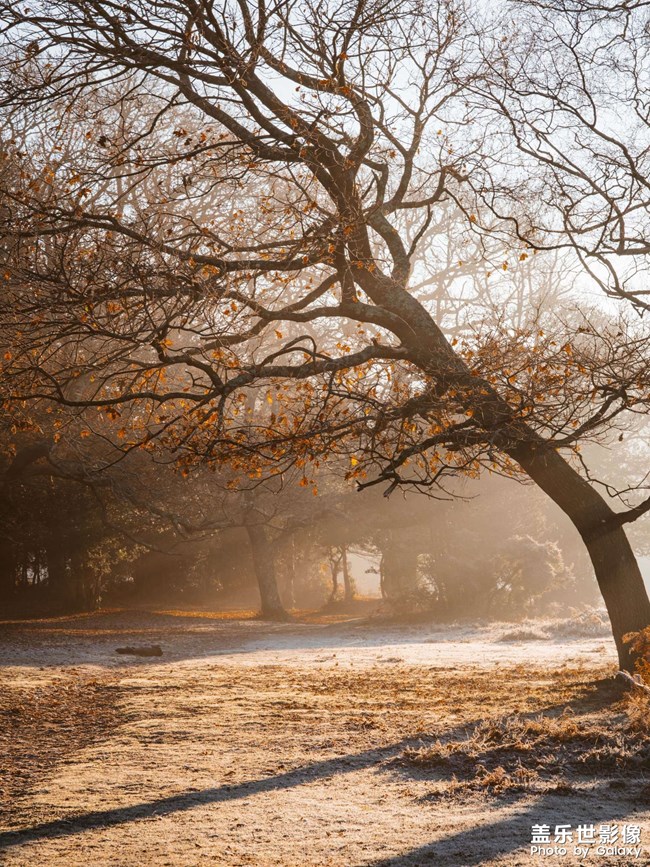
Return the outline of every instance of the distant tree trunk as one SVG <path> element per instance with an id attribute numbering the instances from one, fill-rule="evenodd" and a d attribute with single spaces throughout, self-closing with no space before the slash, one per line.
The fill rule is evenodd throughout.
<path id="1" fill-rule="evenodd" d="M 397 561 L 391 548 L 386 547 L 382 551 L 380 566 L 380 580 L 382 595 L 385 600 L 389 601 L 397 595 L 398 591 L 398 576 L 396 573 Z"/>
<path id="2" fill-rule="evenodd" d="M 332 588 L 329 599 L 329 602 L 334 602 L 338 594 L 339 584 L 340 558 L 337 549 L 330 548 L 328 556 L 332 580 Z"/>
<path id="3" fill-rule="evenodd" d="M 48 542 L 46 551 L 47 555 L 48 581 L 48 586 L 52 595 L 53 601 L 57 603 L 65 609 L 71 605 L 72 597 L 70 583 L 67 568 L 67 560 L 65 555 L 65 551 L 58 540 L 53 539 Z"/>
<path id="4" fill-rule="evenodd" d="M 260 593 L 261 607 L 261 614 L 264 618 L 272 620 L 288 620 L 289 616 L 281 601 L 277 585 L 274 553 L 268 539 L 266 529 L 259 523 L 250 522 L 246 524 L 246 529 L 250 543 L 255 571 Z"/>
<path id="5" fill-rule="evenodd" d="M 98 601 L 98 588 L 97 583 L 89 567 L 85 552 L 79 551 L 75 551 L 71 558 L 70 565 L 75 593 L 77 607 L 81 610 L 93 610 L 97 607 Z"/>
<path id="6" fill-rule="evenodd" d="M 41 574 L 41 553 L 38 548 L 34 553 L 32 567 L 32 584 L 36 585 L 40 584 Z"/>
<path id="7" fill-rule="evenodd" d="M 341 545 L 341 562 L 344 585 L 344 600 L 347 602 L 351 602 L 354 598 L 354 586 L 349 571 L 349 566 L 347 554 L 347 545 Z"/>
<path id="8" fill-rule="evenodd" d="M 623 639 L 627 633 L 639 631 L 650 625 L 650 602 L 638 564 L 622 526 L 616 524 L 615 514 L 600 494 L 555 451 L 550 449 L 535 449 L 534 445 L 525 444 L 509 452 L 534 481 L 548 494 L 573 522 L 585 543 L 610 620 L 621 670 L 634 670 L 634 659 Z"/>
<path id="9" fill-rule="evenodd" d="M 295 608 L 295 585 L 296 575 L 295 562 L 296 558 L 295 551 L 295 540 L 292 533 L 287 548 L 286 560 L 287 568 L 287 591 L 289 608 Z"/>
<path id="10" fill-rule="evenodd" d="M 16 570 L 17 560 L 15 548 L 9 539 L 0 539 L 0 598 L 3 603 L 15 593 L 16 585 Z"/>
<path id="11" fill-rule="evenodd" d="M 417 588 L 417 553 L 413 547 L 391 538 L 382 550 L 382 556 L 380 569 L 382 594 L 386 599 L 395 601 L 407 596 Z"/>

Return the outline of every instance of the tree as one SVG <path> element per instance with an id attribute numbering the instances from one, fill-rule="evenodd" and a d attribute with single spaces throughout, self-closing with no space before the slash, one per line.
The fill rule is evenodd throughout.
<path id="1" fill-rule="evenodd" d="M 23 443 L 14 455 L 0 462 L 2 499 L 0 509 L 0 582 L 3 610 L 12 614 L 29 612 L 94 609 L 108 586 L 124 579 L 130 562 L 143 550 L 128 533 L 121 533 L 109 518 L 118 515 L 122 524 L 142 527 L 143 517 L 111 491 L 109 479 L 103 478 L 103 497 L 88 477 L 80 478 L 49 462 L 42 441 L 25 445 L 23 433 Z"/>
<path id="2" fill-rule="evenodd" d="M 559 339 L 536 326 L 515 330 L 502 325 L 455 346 L 412 286 L 417 284 L 420 244 L 437 210 L 452 199 L 464 230 L 502 238 L 502 271 L 512 269 L 531 255 L 512 223 L 478 211 L 490 190 L 477 185 L 472 169 L 487 148 L 486 133 L 466 116 L 470 97 L 487 72 L 475 54 L 465 11 L 459 3 L 382 0 L 281 2 L 272 8 L 233 0 L 218 9 L 208 2 L 129 3 L 54 0 L 43 13 L 1 2 L 6 24 L 4 103 L 10 138 L 2 148 L 22 183 L 3 194 L 8 248 L 3 307 L 4 379 L 11 400 L 45 400 L 122 415 L 124 448 L 151 447 L 154 438 L 178 454 L 180 466 L 222 464 L 253 479 L 299 467 L 304 487 L 311 486 L 310 468 L 331 457 L 349 459 L 349 476 L 361 484 L 411 485 L 432 493 L 450 474 L 477 474 L 483 465 L 511 475 L 524 472 L 570 517 L 587 547 L 612 624 L 621 666 L 632 666 L 623 635 L 650 624 L 650 604 L 623 526 L 650 508 L 650 500 L 617 514 L 575 466 L 577 446 L 647 400 L 646 334 L 621 322 L 603 333 L 585 321 Z"/>

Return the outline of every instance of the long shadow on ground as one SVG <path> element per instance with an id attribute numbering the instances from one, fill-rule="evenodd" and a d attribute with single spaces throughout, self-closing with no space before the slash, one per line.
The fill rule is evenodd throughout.
<path id="1" fill-rule="evenodd" d="M 425 745 L 438 738 L 438 734 L 408 738 L 383 747 L 332 758 L 262 779 L 178 794 L 139 803 L 131 806 L 92 811 L 15 830 L 0 833 L 0 850 L 34 841 L 75 835 L 94 828 L 104 829 L 143 819 L 180 813 L 210 804 L 225 803 L 259 794 L 282 791 L 321 779 L 325 779 L 381 765 L 385 769 L 387 760 L 395 759 L 405 748 Z M 558 824 L 580 821 L 590 825 L 599 820 L 610 821 L 628 814 L 633 805 L 629 800 L 612 803 L 603 786 L 595 796 L 592 792 L 587 799 L 568 798 L 545 792 L 534 803 L 515 815 L 463 831 L 405 854 L 375 862 L 374 867 L 396 867 L 401 864 L 447 863 L 443 859 L 452 849 L 455 853 L 450 864 L 479 865 L 486 856 L 486 845 L 493 856 L 518 849 L 530 839 L 530 827 L 533 823 L 550 822 L 549 814 L 556 816 Z M 614 684 L 606 682 L 585 682 L 583 692 L 573 703 L 574 712 L 589 712 L 596 706 L 609 703 L 618 693 Z M 523 716 L 527 717 L 558 714 L 570 706 L 563 702 Z M 445 738 L 460 737 L 469 728 L 466 723 L 444 732 Z M 499 801 L 503 805 L 514 800 L 510 799 Z"/>
<path id="2" fill-rule="evenodd" d="M 266 778 L 233 785 L 228 785 L 156 799 L 127 807 L 93 811 L 72 817 L 39 824 L 30 828 L 0 833 L 0 849 L 40 839 L 77 834 L 92 828 L 109 828 L 136 820 L 182 812 L 206 805 L 227 802 L 269 792 L 285 790 L 319 779 L 324 779 L 342 773 L 348 773 L 375 765 L 405 748 L 422 742 L 415 739 L 407 739 L 396 744 L 355 754 L 329 759 Z"/>
<path id="3" fill-rule="evenodd" d="M 410 851 L 371 862 L 372 867 L 398 867 L 402 865 L 445 864 L 467 867 L 484 863 L 487 859 L 509 853 L 528 846 L 531 838 L 531 826 L 538 823 L 571 825 L 607 822 L 627 817 L 632 809 L 631 802 L 612 803 L 604 786 L 585 799 L 567 798 L 552 794 L 542 795 L 524 809 L 497 821 L 480 824 Z M 43 823 L 27 829 L 0 834 L 0 850 L 30 842 L 78 834 L 96 828 L 105 829 L 148 818 L 175 814 L 210 804 L 223 803 L 260 794 L 284 790 L 321 778 L 332 777 L 341 772 L 347 773 L 373 765 L 410 743 L 404 742 L 385 749 L 373 750 L 347 757 L 349 766 L 342 771 L 340 757 L 265 779 L 257 780 L 238 785 L 217 787 L 153 800 L 128 807 L 88 812 L 79 816 Z"/>
<path id="4" fill-rule="evenodd" d="M 530 853 L 531 831 L 533 824 L 548 824 L 551 828 L 551 841 L 555 825 L 570 825 L 574 832 L 578 824 L 595 825 L 628 818 L 632 808 L 631 802 L 612 803 L 611 792 L 604 786 L 590 792 L 588 798 L 558 796 L 557 794 L 543 794 L 524 809 L 495 821 L 485 822 L 409 851 L 370 862 L 367 867 L 419 867 L 423 865 L 449 865 L 455 867 L 473 867 L 523 849 L 524 863 L 557 864 L 562 863 L 562 856 L 547 858 Z M 646 859 L 642 858 L 628 861 L 617 859 L 616 864 L 647 864 Z M 595 862 L 593 852 L 584 863 L 601 863 L 600 858 Z M 573 849 L 573 844 L 567 844 L 569 854 Z"/>

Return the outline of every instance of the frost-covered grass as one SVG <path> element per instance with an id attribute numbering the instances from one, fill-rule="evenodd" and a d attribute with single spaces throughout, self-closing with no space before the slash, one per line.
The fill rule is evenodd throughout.
<path id="1" fill-rule="evenodd" d="M 7 867 L 145 864 L 280 867 L 412 867 L 423 864 L 516 867 L 527 863 L 531 823 L 637 822 L 650 834 L 647 791 L 648 702 L 643 696 L 625 696 L 613 679 L 616 668 L 611 639 L 572 636 L 561 620 L 528 622 L 521 628 L 544 631 L 546 640 L 499 640 L 513 624 L 387 626 L 358 620 L 274 624 L 170 611 L 156 613 L 130 612 L 12 625 L 0 630 L 1 721 L 0 762 L 6 784 L 0 844 Z M 114 648 L 124 644 L 162 644 L 163 658 L 131 659 L 115 655 Z"/>
<path id="2" fill-rule="evenodd" d="M 507 713 L 487 717 L 469 725 L 460 737 L 442 738 L 426 746 L 406 748 L 401 758 L 406 763 L 444 779 L 432 788 L 432 796 L 460 797 L 471 791 L 494 795 L 525 791 L 541 793 L 571 790 L 577 783 L 605 778 L 621 786 L 650 772 L 650 701 L 648 696 L 621 692 L 616 684 L 604 682 L 600 686 L 602 702 L 581 700 L 568 704 L 560 713 L 556 707 L 548 711 Z M 564 679 L 575 688 L 574 675 L 558 674 L 553 680 Z"/>
<path id="3" fill-rule="evenodd" d="M 589 608 L 584 610 L 576 610 L 566 617 L 542 619 L 527 619 L 514 626 L 504 626 L 498 640 L 505 642 L 518 641 L 551 640 L 561 638 L 590 638 L 611 637 L 611 631 L 605 610 L 598 608 Z"/>

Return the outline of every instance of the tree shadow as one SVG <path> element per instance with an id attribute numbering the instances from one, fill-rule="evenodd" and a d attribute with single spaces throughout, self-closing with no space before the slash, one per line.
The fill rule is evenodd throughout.
<path id="1" fill-rule="evenodd" d="M 33 841 L 77 834 L 93 828 L 104 829 L 155 816 L 159 817 L 186 811 L 209 804 L 223 803 L 265 793 L 286 790 L 321 779 L 325 779 L 378 765 L 387 758 L 420 740 L 410 738 L 387 746 L 325 760 L 265 778 L 232 785 L 226 785 L 159 798 L 126 807 L 92 811 L 71 817 L 43 823 L 27 828 L 0 833 L 0 849 Z"/>
<path id="2" fill-rule="evenodd" d="M 490 862 L 493 858 L 502 857 L 523 849 L 525 860 L 516 863 L 534 863 L 539 857 L 540 863 L 561 863 L 563 859 L 560 855 L 556 859 L 543 858 L 530 852 L 532 824 L 548 824 L 551 828 L 551 841 L 555 825 L 570 825 L 575 830 L 578 824 L 595 825 L 627 819 L 634 808 L 631 802 L 620 800 L 613 803 L 610 790 L 603 786 L 589 793 L 570 797 L 550 793 L 541 795 L 514 814 L 491 821 L 479 823 L 409 851 L 368 862 L 367 867 L 402 867 L 426 865 L 447 865 L 455 867 L 472 867 Z M 626 863 L 642 864 L 647 862 L 636 859 Z M 593 856 L 588 857 L 585 863 L 594 863 Z M 568 844 L 567 849 L 572 852 L 573 844 Z"/>
<path id="3" fill-rule="evenodd" d="M 407 763 L 398 755 L 386 764 L 402 778 L 461 784 L 453 796 L 457 802 L 472 803 L 476 806 L 477 823 L 405 853 L 372 861 L 367 867 L 396 867 L 433 864 L 473 867 L 524 848 L 527 860 L 516 863 L 528 863 L 539 856 L 530 854 L 532 824 L 568 825 L 608 823 L 628 817 L 648 803 L 648 789 L 638 771 L 650 771 L 650 745 L 642 734 L 634 735 L 634 743 L 639 752 L 630 765 L 621 767 L 614 760 L 610 767 L 597 763 L 581 765 L 582 753 L 595 746 L 604 751 L 606 744 L 598 730 L 594 734 L 594 742 L 590 744 L 588 722 L 583 726 L 583 719 L 619 700 L 626 690 L 614 679 L 578 682 L 581 692 L 570 702 L 554 704 L 538 710 L 506 715 L 524 723 L 560 719 L 569 712 L 568 721 L 577 723 L 576 733 L 553 744 L 551 735 L 547 748 L 555 750 L 556 767 L 541 776 L 538 791 L 525 785 L 502 791 L 473 786 L 477 769 L 488 775 L 496 768 L 505 768 L 509 772 L 538 766 L 540 754 L 536 749 L 518 754 L 517 750 L 489 741 L 472 756 L 452 754 L 449 761 L 434 762 L 429 770 Z M 446 732 L 435 743 L 470 739 L 481 723 L 480 719 Z M 521 809 L 492 821 L 484 821 L 492 811 L 512 807 L 525 800 Z M 435 806 L 445 789 L 421 800 Z M 613 725 L 610 744 L 614 751 L 619 747 L 618 733 Z M 565 775 L 570 778 L 571 785 L 566 785 Z M 647 863 L 635 859 L 629 863 Z"/>
<path id="4" fill-rule="evenodd" d="M 19 829 L 0 832 L 0 850 L 30 842 L 78 834 L 91 829 L 105 829 L 148 818 L 180 813 L 210 804 L 225 803 L 259 794 L 288 790 L 311 782 L 374 767 L 382 771 L 393 771 L 395 759 L 407 748 L 421 747 L 434 742 L 442 735 L 447 739 L 462 737 L 472 724 L 462 723 L 440 732 L 428 733 L 424 732 L 388 745 L 324 760 L 268 777 L 232 785 L 228 784 L 199 791 L 185 792 L 128 806 L 92 811 Z M 612 681 L 585 681 L 580 695 L 571 704 L 560 703 L 520 716 L 558 715 L 569 706 L 577 712 L 588 712 L 620 695 L 620 687 Z M 526 809 L 521 816 L 495 823 L 495 828 L 517 827 L 530 815 L 535 823 L 542 811 L 552 800 L 551 795 L 543 797 L 532 807 Z M 457 841 L 459 846 L 470 846 L 480 840 L 486 829 L 482 827 L 461 832 L 449 839 Z M 439 844 L 434 843 L 417 850 L 407 856 L 417 859 L 411 863 L 427 863 L 416 858 L 429 858 Z M 389 859 L 376 864 L 388 865 L 411 862 Z M 479 860 L 455 863 L 479 864 Z M 561 798 L 561 804 L 569 803 L 566 798 Z"/>
<path id="5" fill-rule="evenodd" d="M 626 718 L 622 708 L 612 710 L 612 706 L 626 693 L 625 687 L 613 677 L 599 680 L 579 681 L 573 685 L 576 692 L 571 700 L 524 712 L 512 711 L 472 720 L 442 732 L 438 738 L 428 738 L 434 749 L 417 751 L 393 758 L 388 765 L 395 774 L 410 779 L 453 783 L 459 792 L 463 787 L 469 795 L 480 792 L 516 799 L 531 793 L 531 779 L 538 786 L 566 786 L 563 776 L 569 775 L 576 780 L 594 780 L 617 777 L 623 789 L 626 784 L 622 778 L 650 770 L 650 742 L 642 731 L 620 728 Z M 610 712 L 606 721 L 594 714 L 607 708 Z M 435 789 L 426 800 L 434 800 L 440 794 Z"/>

